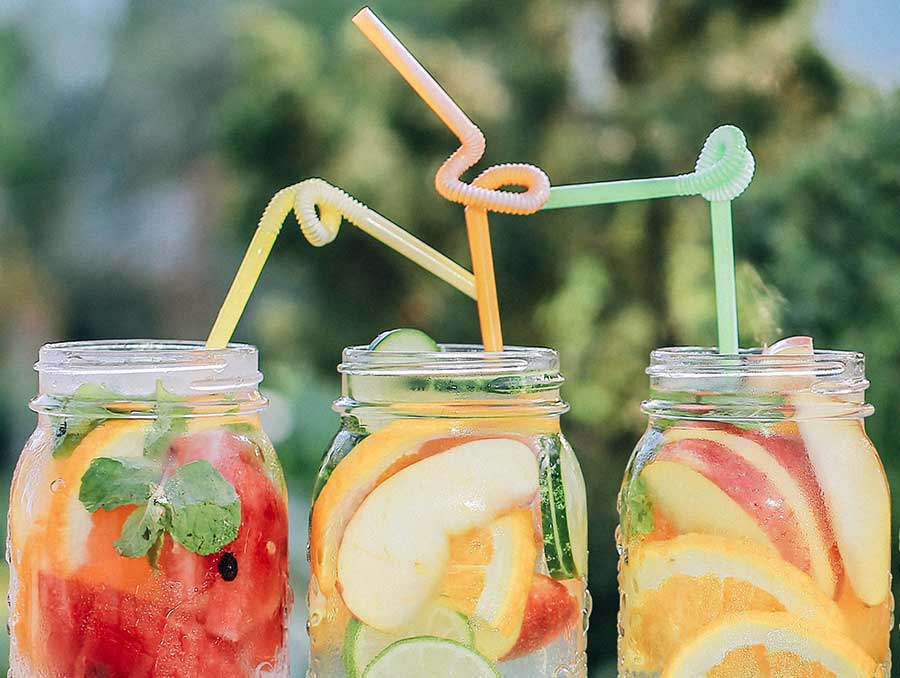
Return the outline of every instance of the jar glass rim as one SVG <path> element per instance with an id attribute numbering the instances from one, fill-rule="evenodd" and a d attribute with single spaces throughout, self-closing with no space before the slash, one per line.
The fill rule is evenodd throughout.
<path id="1" fill-rule="evenodd" d="M 869 385 L 865 372 L 865 356 L 860 352 L 816 349 L 810 353 L 787 353 L 765 354 L 761 348 L 744 349 L 737 354 L 720 354 L 714 347 L 663 347 L 652 352 L 646 373 L 650 376 L 650 398 L 642 403 L 642 411 L 653 416 L 674 419 L 709 419 L 759 421 L 771 421 L 797 417 L 793 400 L 807 393 L 825 397 L 816 399 L 816 407 L 806 409 L 805 418 L 862 418 L 872 413 L 872 407 L 864 401 L 864 394 Z"/>
<path id="2" fill-rule="evenodd" d="M 481 345 L 448 343 L 438 345 L 441 350 L 434 352 L 404 351 L 378 351 L 365 346 L 352 346 L 344 349 L 338 371 L 343 374 L 354 376 L 402 376 L 481 375 L 512 376 L 537 372 L 541 372 L 558 375 L 560 366 L 558 351 L 543 347 L 508 346 L 501 352 L 486 352 Z"/>
<path id="3" fill-rule="evenodd" d="M 129 372 L 166 369 L 224 369 L 230 361 L 242 358 L 254 359 L 258 350 L 249 344 L 233 343 L 222 349 L 208 349 L 201 341 L 138 339 L 121 340 L 98 340 L 55 342 L 43 345 L 39 352 L 39 359 L 33 367 L 39 372 L 112 372 L 124 367 Z"/>
<path id="4" fill-rule="evenodd" d="M 172 393 L 186 396 L 254 392 L 263 378 L 258 367 L 258 351 L 253 345 L 236 343 L 220 349 L 209 349 L 199 341 L 138 339 L 71 341 L 46 344 L 40 349 L 38 362 L 34 366 L 40 377 L 40 393 L 56 396 L 71 396 L 83 385 L 90 383 L 102 385 L 114 393 L 152 400 L 159 386 Z"/>
<path id="5" fill-rule="evenodd" d="M 819 381 L 855 383 L 864 389 L 869 384 L 865 379 L 865 355 L 859 352 L 825 349 L 816 349 L 810 354 L 764 354 L 761 348 L 741 349 L 738 354 L 721 354 L 713 347 L 688 346 L 684 347 L 664 347 L 651 352 L 649 365 L 645 371 L 651 378 L 664 377 L 669 379 L 714 378 L 728 378 L 752 376 L 809 377 Z"/>

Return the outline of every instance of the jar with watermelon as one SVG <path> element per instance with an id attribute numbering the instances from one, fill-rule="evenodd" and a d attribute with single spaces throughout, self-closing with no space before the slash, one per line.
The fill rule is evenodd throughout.
<path id="1" fill-rule="evenodd" d="M 501 353 L 486 353 L 478 346 L 440 345 L 416 330 L 395 330 L 379 336 L 370 346 L 345 349 L 339 370 L 343 377 L 342 397 L 335 404 L 342 426 L 324 457 L 314 490 L 309 547 L 311 578 L 309 592 L 310 678 L 372 678 L 410 676 L 485 678 L 586 675 L 585 638 L 588 610 L 585 488 L 576 456 L 560 430 L 560 417 L 568 408 L 560 398 L 559 356 L 550 349 L 509 347 Z"/>
<path id="2" fill-rule="evenodd" d="M 874 410 L 865 400 L 866 381 L 863 354 L 843 351 L 815 350 L 809 337 L 792 337 L 765 348 L 722 356 L 714 350 L 687 348 L 660 349 L 650 356 L 651 397 L 643 403 L 650 422 L 631 459 L 620 494 L 620 604 L 619 675 L 623 677 L 706 678 L 754 678 L 759 676 L 869 678 L 890 676 L 889 635 L 892 624 L 890 492 L 877 451 L 866 434 L 864 420 Z"/>
<path id="3" fill-rule="evenodd" d="M 18 461 L 11 488 L 7 555 L 11 574 L 10 599 L 11 677 L 200 678 L 287 676 L 286 636 L 291 597 L 288 581 L 288 519 L 285 482 L 277 458 L 258 418 L 267 401 L 258 392 L 257 349 L 241 344 L 214 351 L 190 342 L 104 341 L 50 344 L 39 351 L 40 394 L 30 403 L 39 420 Z"/>

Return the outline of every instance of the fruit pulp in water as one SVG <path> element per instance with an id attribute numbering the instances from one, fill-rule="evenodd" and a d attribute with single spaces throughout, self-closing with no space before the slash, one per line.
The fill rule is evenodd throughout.
<path id="1" fill-rule="evenodd" d="M 13 482 L 8 550 L 13 573 L 10 599 L 11 677 L 99 676 L 127 678 L 253 676 L 287 676 L 286 631 L 291 598 L 288 582 L 288 522 L 285 484 L 275 454 L 255 417 L 213 416 L 181 419 L 161 446 L 152 420 L 114 419 L 87 423 L 84 435 L 59 456 L 50 451 L 58 446 L 59 428 L 54 425 L 41 426 L 23 453 Z M 184 531 L 164 530 L 145 557 L 125 557 L 116 547 L 128 517 L 137 510 L 133 504 L 89 512 L 79 497 L 86 470 L 99 458 L 132 460 L 140 468 L 158 469 L 161 484 L 191 462 L 206 461 L 240 498 L 240 516 L 235 538 L 211 554 L 197 554 L 174 540 L 170 531 L 189 543 Z M 187 516 L 197 521 L 185 529 L 199 536 L 205 528 L 205 506 Z M 127 474 L 117 480 L 121 488 L 130 481 Z"/>
<path id="2" fill-rule="evenodd" d="M 652 425 L 635 452 L 620 495 L 621 524 L 617 536 L 621 555 L 619 569 L 621 597 L 619 655 L 621 677 L 702 675 L 741 678 L 761 675 L 888 676 L 892 601 L 889 578 L 890 522 L 887 484 L 878 457 L 859 420 L 814 420 L 783 420 L 742 427 L 715 421 L 678 421 Z M 848 465 L 855 470 L 851 476 L 840 470 Z"/>
<path id="3" fill-rule="evenodd" d="M 362 430 L 354 418 L 348 417 L 321 469 L 311 516 L 310 546 L 311 582 L 309 594 L 311 651 L 309 676 L 318 678 L 359 677 L 369 668 L 375 676 L 382 665 L 413 672 L 404 675 L 435 675 L 445 651 L 460 662 L 458 671 L 487 676 L 586 675 L 584 634 L 586 609 L 586 514 L 583 482 L 573 452 L 558 430 L 558 422 L 539 419 L 397 419 L 382 427 Z M 435 646 L 428 636 L 454 645 Z M 402 664 L 414 656 L 419 665 Z M 408 650 L 422 643 L 421 653 Z"/>

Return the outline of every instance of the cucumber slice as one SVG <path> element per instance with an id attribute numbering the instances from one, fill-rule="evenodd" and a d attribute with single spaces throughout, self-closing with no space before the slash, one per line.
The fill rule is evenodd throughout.
<path id="1" fill-rule="evenodd" d="M 542 505 L 541 510 L 545 559 L 551 577 L 558 580 L 585 577 L 587 572 L 587 515 L 585 487 L 578 462 L 573 450 L 561 436 L 548 436 L 541 439 L 540 444 L 542 450 L 540 484 Z"/>
<path id="2" fill-rule="evenodd" d="M 388 647 L 376 657 L 363 673 L 364 678 L 500 678 L 500 674 L 487 659 L 473 650 L 457 642 L 434 637 L 422 636 L 398 641 Z"/>
<path id="3" fill-rule="evenodd" d="M 403 328 L 386 331 L 377 336 L 370 344 L 368 348 L 373 351 L 386 352 L 439 352 L 438 344 L 425 333 L 416 329 Z"/>
<path id="4" fill-rule="evenodd" d="M 566 500 L 566 515 L 569 532 L 570 542 L 577 577 L 586 577 L 588 568 L 588 525 L 586 491 L 585 483 L 580 465 L 573 449 L 565 438 L 561 438 L 560 462 L 562 474 L 562 479 Z"/>
<path id="5" fill-rule="evenodd" d="M 354 618 L 349 622 L 345 638 L 343 658 L 348 678 L 359 678 L 370 663 L 389 646 L 405 638 L 421 636 L 434 637 L 454 641 L 468 647 L 474 646 L 474 630 L 467 617 L 451 609 L 441 606 L 435 606 L 429 610 L 414 624 L 410 626 L 410 634 L 392 634 L 383 632 L 368 626 Z"/>

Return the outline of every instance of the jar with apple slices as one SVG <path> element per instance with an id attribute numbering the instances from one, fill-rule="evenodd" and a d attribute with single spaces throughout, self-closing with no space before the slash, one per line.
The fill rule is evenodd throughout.
<path id="1" fill-rule="evenodd" d="M 889 634 L 891 626 L 889 489 L 879 457 L 863 426 L 872 409 L 865 401 L 864 357 L 859 353 L 815 350 L 808 337 L 791 337 L 766 348 L 728 356 L 709 349 L 679 348 L 654 350 L 650 363 L 651 397 L 642 406 L 650 421 L 629 462 L 619 499 L 621 523 L 616 535 L 620 553 L 619 676 L 627 678 L 657 676 L 672 678 L 830 675 L 865 678 L 890 675 Z"/>
<path id="2" fill-rule="evenodd" d="M 418 331 L 396 330 L 379 337 L 370 346 L 345 349 L 342 362 L 343 394 L 334 406 L 341 416 L 341 429 L 325 455 L 315 488 L 310 524 L 310 675 L 318 678 L 400 676 L 532 676 L 565 669 L 570 676 L 585 676 L 585 632 L 588 603 L 585 491 L 577 459 L 560 430 L 559 419 L 568 407 L 559 399 L 560 378 L 557 354 L 549 349 L 513 348 L 491 355 L 474 346 L 438 345 Z"/>

